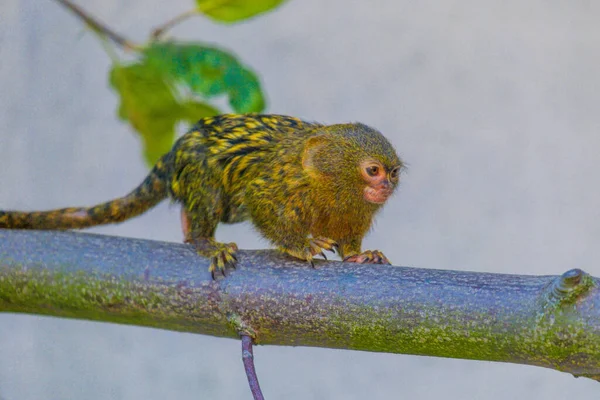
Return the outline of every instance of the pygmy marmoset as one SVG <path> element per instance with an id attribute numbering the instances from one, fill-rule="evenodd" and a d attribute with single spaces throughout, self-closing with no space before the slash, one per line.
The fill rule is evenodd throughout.
<path id="1" fill-rule="evenodd" d="M 227 267 L 235 267 L 237 246 L 233 243 L 220 243 L 213 238 L 218 222 L 235 223 L 249 219 L 259 231 L 285 253 L 311 263 L 314 256 L 336 249 L 345 261 L 363 263 L 390 263 L 380 251 L 361 251 L 362 240 L 370 228 L 375 215 L 397 187 L 403 164 L 392 146 L 380 132 L 360 123 L 326 125 L 306 122 L 289 116 L 248 114 L 244 115 L 223 115 L 201 119 L 190 131 L 177 140 L 171 151 L 163 156 L 140 185 L 126 196 L 89 208 L 70 208 L 38 212 L 0 211 L 0 228 L 60 230 L 120 222 L 143 213 L 167 197 L 182 204 L 182 225 L 186 241 L 194 245 L 198 253 L 212 260 L 209 269 L 213 276 L 217 270 L 224 274 Z"/>

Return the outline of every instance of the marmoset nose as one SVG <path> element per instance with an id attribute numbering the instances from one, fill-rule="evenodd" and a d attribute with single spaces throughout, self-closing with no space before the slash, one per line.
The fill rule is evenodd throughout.
<path id="1" fill-rule="evenodd" d="M 380 189 L 388 189 L 390 188 L 390 184 L 388 180 L 386 179 L 382 181 L 379 186 Z"/>

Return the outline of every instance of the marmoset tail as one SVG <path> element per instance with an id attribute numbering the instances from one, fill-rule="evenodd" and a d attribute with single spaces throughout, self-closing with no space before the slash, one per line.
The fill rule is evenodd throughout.
<path id="1" fill-rule="evenodd" d="M 337 251 L 345 261 L 363 263 L 390 263 L 380 251 L 361 251 L 362 240 L 371 227 L 374 216 L 397 188 L 403 164 L 393 147 L 379 131 L 359 123 L 325 125 L 307 122 L 289 116 L 248 114 L 244 115 L 224 115 L 202 119 L 187 133 L 177 140 L 171 151 L 164 155 L 141 184 L 126 196 L 88 208 L 68 208 L 42 212 L 0 211 L 0 228 L 58 230 L 84 228 L 97 225 L 121 222 L 141 214 L 167 197 L 182 205 L 182 226 L 186 241 L 194 245 L 198 253 L 211 259 L 210 272 L 214 275 L 217 270 L 224 274 L 227 267 L 235 267 L 237 246 L 233 243 L 219 243 L 214 238 L 217 223 L 233 223 L 250 220 L 259 231 L 282 251 L 294 257 L 313 263 L 313 256 L 322 255 L 324 250 Z"/>

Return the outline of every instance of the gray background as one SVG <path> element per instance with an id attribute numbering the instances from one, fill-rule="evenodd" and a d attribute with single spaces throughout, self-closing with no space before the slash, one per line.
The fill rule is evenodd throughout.
<path id="1" fill-rule="evenodd" d="M 173 31 L 177 37 L 217 43 L 236 52 L 242 60 L 261 73 L 272 112 L 286 113 L 324 122 L 361 121 L 382 129 L 410 165 L 399 195 L 389 203 L 365 245 L 382 249 L 397 265 L 532 274 L 557 274 L 576 266 L 600 276 L 600 191 L 598 184 L 600 105 L 600 6 L 593 1 L 438 0 L 406 1 L 293 0 L 274 13 L 230 28 L 198 17 Z M 43 209 L 73 205 L 88 205 L 127 193 L 147 172 L 140 155 L 138 139 L 115 116 L 117 97 L 107 87 L 109 60 L 96 39 L 71 15 L 52 1 L 1 0 L 0 9 L 0 208 Z M 123 326 L 27 316 L 0 315 L 0 395 L 7 399 L 249 399 L 241 362 L 239 344 L 231 340 Z M 600 388 L 597 383 L 549 370 L 516 365 L 306 348 L 257 347 L 257 369 L 268 399 L 475 399 L 538 399 L 597 398 Z M 152 26 L 192 6 L 192 2 L 89 0 L 80 4 L 131 38 L 143 41 Z M 94 229 L 102 233 L 179 242 L 178 210 L 165 203 L 146 215 L 121 225 Z M 219 228 L 218 237 L 237 241 L 242 248 L 259 248 L 267 245 L 246 225 Z"/>

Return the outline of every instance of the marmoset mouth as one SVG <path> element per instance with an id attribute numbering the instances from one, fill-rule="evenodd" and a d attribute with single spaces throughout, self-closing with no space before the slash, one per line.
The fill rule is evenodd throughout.
<path id="1" fill-rule="evenodd" d="M 381 204 L 385 203 L 392 193 L 392 189 L 379 189 L 367 186 L 364 191 L 364 198 L 369 202 L 377 204 Z"/>

